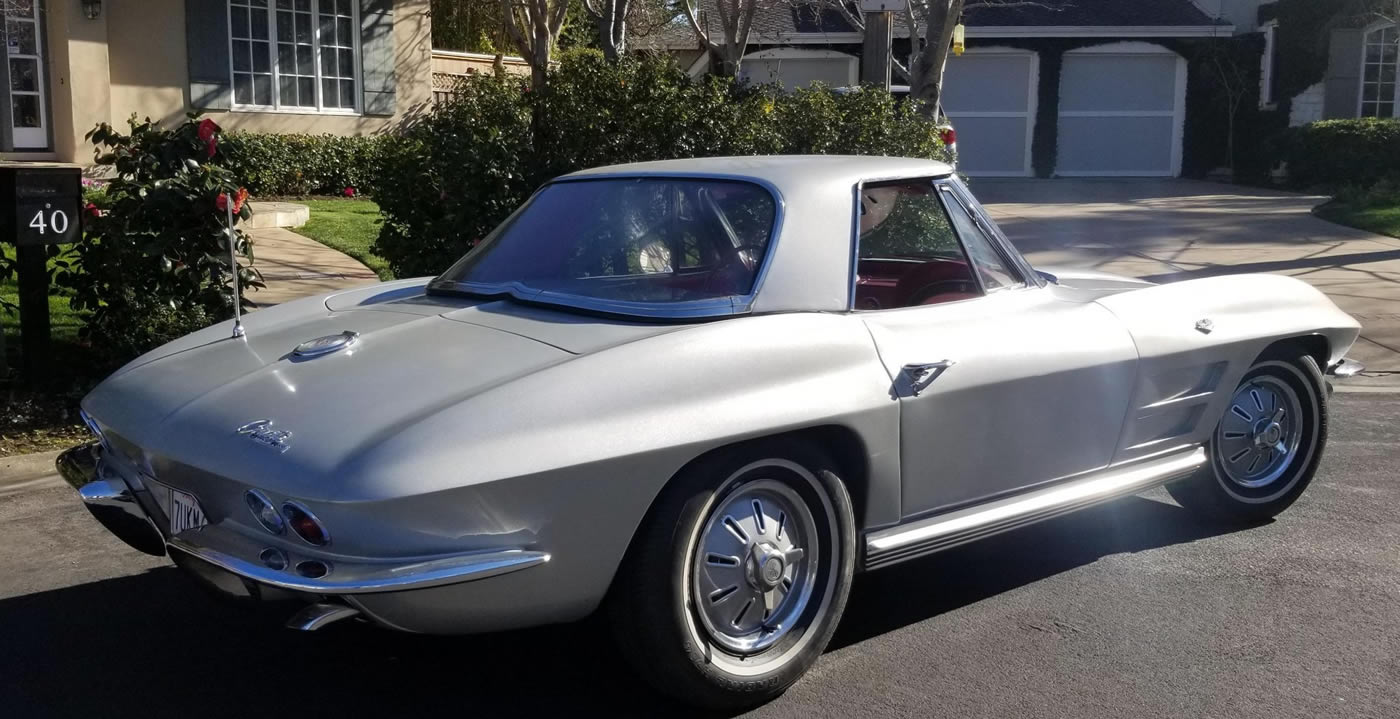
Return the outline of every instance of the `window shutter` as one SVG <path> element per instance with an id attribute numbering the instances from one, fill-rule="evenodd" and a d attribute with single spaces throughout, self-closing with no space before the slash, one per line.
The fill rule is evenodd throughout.
<path id="1" fill-rule="evenodd" d="M 185 0 L 187 59 L 189 79 L 189 97 L 191 106 L 198 110 L 229 110 L 231 101 L 231 64 L 227 0 Z"/>
<path id="2" fill-rule="evenodd" d="M 361 0 L 361 60 L 364 103 L 364 114 L 376 116 L 392 116 L 395 112 L 395 46 L 393 34 L 393 0 Z"/>

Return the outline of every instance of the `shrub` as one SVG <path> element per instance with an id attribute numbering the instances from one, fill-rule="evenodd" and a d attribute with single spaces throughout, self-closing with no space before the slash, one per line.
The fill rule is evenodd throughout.
<path id="1" fill-rule="evenodd" d="M 84 233 L 58 277 L 61 284 L 74 290 L 73 308 L 82 312 L 85 324 L 78 332 L 109 360 L 118 364 L 143 351 L 232 315 L 233 299 L 229 266 L 229 240 L 251 264 L 251 248 L 241 229 L 227 230 L 225 206 L 232 201 L 236 215 L 245 218 L 252 214 L 231 172 L 220 164 L 222 159 L 217 124 L 192 118 L 174 129 L 164 129 L 150 122 L 130 121 L 130 135 L 123 135 L 104 122 L 87 135 L 96 146 L 96 163 L 109 168 L 113 176 L 98 196 L 107 208 L 86 218 Z M 263 286 L 256 270 L 241 264 L 238 269 L 243 288 Z"/>
<path id="2" fill-rule="evenodd" d="M 1400 120 L 1369 118 L 1339 120 L 1325 120 L 1290 130 L 1284 137 L 1281 148 L 1282 157 L 1288 162 L 1290 181 L 1304 187 L 1318 186 L 1337 187 L 1352 184 L 1367 186 L 1389 176 L 1400 175 Z"/>
<path id="3" fill-rule="evenodd" d="M 746 87 L 716 77 L 693 81 L 669 58 L 628 57 L 609 63 L 596 51 L 565 52 L 543 91 L 531 92 L 518 77 L 473 76 L 459 84 L 454 99 L 382 148 L 381 177 L 374 194 L 386 221 L 373 251 L 386 258 L 399 277 L 439 273 L 477 243 L 526 199 L 532 190 L 553 177 L 584 168 L 628 162 L 704 156 L 811 153 L 869 154 L 947 158 L 933 123 L 878 89 L 839 95 L 822 88 L 785 93 L 772 86 Z"/>
<path id="4" fill-rule="evenodd" d="M 380 148 L 388 138 L 324 135 L 291 135 L 233 132 L 226 135 L 221 146 L 222 164 L 243 181 L 251 193 L 257 196 L 280 195 L 340 195 L 348 186 L 362 192 L 372 191 L 379 162 Z"/>

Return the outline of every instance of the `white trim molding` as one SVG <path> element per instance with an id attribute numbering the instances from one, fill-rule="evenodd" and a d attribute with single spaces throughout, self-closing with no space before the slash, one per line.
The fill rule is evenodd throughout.
<path id="1" fill-rule="evenodd" d="M 966 37 L 973 38 L 1171 38 L 1229 37 L 1234 35 L 1235 25 L 1202 25 L 1198 26 L 970 26 L 966 28 Z M 804 44 L 857 44 L 863 42 L 863 34 L 858 32 L 770 33 L 751 33 L 750 44 L 766 45 L 771 44 L 799 45 Z M 907 28 L 895 27 L 893 37 L 908 38 Z"/>
<path id="2" fill-rule="evenodd" d="M 1261 68 L 1259 101 L 1261 109 L 1272 110 L 1277 108 L 1278 98 L 1273 97 L 1273 77 L 1277 48 L 1277 32 L 1279 25 L 1278 20 L 1272 20 L 1258 27 L 1258 31 L 1264 35 L 1265 44 L 1261 58 Z"/>
<path id="3" fill-rule="evenodd" d="M 1187 37 L 1228 37 L 1234 34 L 1234 25 L 1180 26 L 968 26 L 966 33 L 967 37 L 1039 38 L 1044 37 L 1069 38 L 1160 38 Z"/>

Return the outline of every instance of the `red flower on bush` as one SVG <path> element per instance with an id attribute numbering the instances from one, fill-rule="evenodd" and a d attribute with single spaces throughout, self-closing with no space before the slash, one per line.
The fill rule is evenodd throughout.
<path id="1" fill-rule="evenodd" d="M 95 217 L 100 216 L 101 212 L 99 208 L 93 203 L 87 203 L 85 207 L 85 211 L 91 216 Z"/>
<path id="2" fill-rule="evenodd" d="M 221 128 L 212 119 L 206 118 L 199 123 L 197 130 L 197 138 L 205 143 L 207 155 L 210 159 L 215 155 L 217 148 L 217 140 L 216 136 Z"/>
<path id="3" fill-rule="evenodd" d="M 356 188 L 349 186 L 343 189 L 343 193 L 345 197 L 354 197 L 357 193 Z"/>
<path id="4" fill-rule="evenodd" d="M 241 188 L 235 193 L 232 214 L 239 215 L 245 202 L 250 194 L 245 188 Z M 221 212 L 228 212 L 228 197 L 226 193 L 221 193 L 216 197 L 215 204 L 217 209 Z"/>

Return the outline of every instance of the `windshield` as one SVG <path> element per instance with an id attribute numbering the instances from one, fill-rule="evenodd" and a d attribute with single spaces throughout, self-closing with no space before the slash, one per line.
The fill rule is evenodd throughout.
<path id="1" fill-rule="evenodd" d="M 664 178 L 610 178 L 557 182 L 544 187 L 515 216 L 439 278 L 469 291 L 521 294 L 536 298 L 544 293 L 620 303 L 681 303 L 749 296 L 771 239 L 777 207 L 771 192 L 757 185 L 741 181 Z"/>

